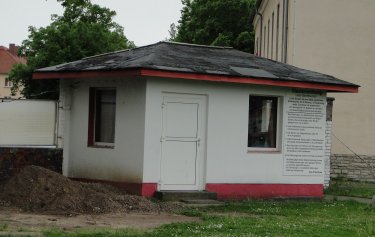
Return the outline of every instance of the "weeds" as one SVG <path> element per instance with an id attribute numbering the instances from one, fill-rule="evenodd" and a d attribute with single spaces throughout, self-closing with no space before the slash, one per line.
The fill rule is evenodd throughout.
<path id="1" fill-rule="evenodd" d="M 325 194 L 328 194 L 340 196 L 351 196 L 355 197 L 372 198 L 375 194 L 375 183 L 361 182 L 352 181 L 342 178 L 338 179 L 336 179 L 331 181 L 330 186 L 326 189 L 325 190 Z"/>
<path id="2" fill-rule="evenodd" d="M 8 228 L 8 224 L 6 223 L 0 223 L 0 231 L 6 231 Z"/>

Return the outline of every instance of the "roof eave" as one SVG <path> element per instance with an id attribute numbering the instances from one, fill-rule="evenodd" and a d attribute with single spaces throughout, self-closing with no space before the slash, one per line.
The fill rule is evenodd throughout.
<path id="1" fill-rule="evenodd" d="M 61 79 L 84 78 L 124 77 L 137 76 L 159 77 L 164 78 L 171 78 L 193 80 L 217 82 L 221 82 L 245 84 L 262 85 L 284 87 L 306 89 L 312 89 L 321 90 L 329 92 L 341 92 L 358 93 L 359 86 L 355 85 L 347 85 L 333 84 L 319 83 L 300 81 L 293 81 L 281 80 L 266 78 L 258 78 L 244 77 L 224 75 L 204 74 L 185 72 L 179 72 L 153 69 L 135 68 L 137 69 L 117 70 L 95 71 L 79 71 L 57 72 L 53 71 L 49 72 L 43 72 L 39 71 L 33 73 L 33 79 Z"/>

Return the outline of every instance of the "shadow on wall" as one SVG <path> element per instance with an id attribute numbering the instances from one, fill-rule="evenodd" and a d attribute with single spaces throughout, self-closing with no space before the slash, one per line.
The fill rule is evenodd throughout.
<path id="1" fill-rule="evenodd" d="M 19 172 L 23 167 L 30 165 L 34 165 L 43 167 L 54 171 L 62 174 L 62 158 L 63 154 L 62 149 L 48 148 L 0 148 L 0 183 L 4 182 Z"/>

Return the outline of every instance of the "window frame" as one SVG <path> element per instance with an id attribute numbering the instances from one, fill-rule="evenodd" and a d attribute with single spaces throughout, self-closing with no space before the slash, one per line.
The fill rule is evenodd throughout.
<path id="1" fill-rule="evenodd" d="M 248 95 L 248 99 L 247 126 L 248 127 L 247 134 L 247 143 L 246 141 L 247 148 L 247 152 L 249 153 L 253 153 L 253 152 L 257 153 L 268 152 L 273 152 L 278 153 L 282 152 L 282 140 L 283 110 L 283 104 L 284 98 L 282 95 L 268 94 L 262 94 L 252 93 Z M 276 147 L 271 148 L 263 147 L 249 147 L 248 145 L 249 123 L 250 97 L 252 96 L 263 97 L 273 97 L 277 99 L 277 107 L 276 128 Z"/>
<path id="2" fill-rule="evenodd" d="M 5 77 L 4 88 L 11 88 L 13 86 L 13 82 L 6 78 Z"/>
<path id="3" fill-rule="evenodd" d="M 90 87 L 89 90 L 89 108 L 88 129 L 88 138 L 87 145 L 88 147 L 101 148 L 114 148 L 115 146 L 116 123 L 116 108 L 115 111 L 114 137 L 114 141 L 113 143 L 105 142 L 96 142 L 95 139 L 96 121 L 97 113 L 96 115 L 97 105 L 97 91 L 103 91 L 107 90 L 114 91 L 115 93 L 115 107 L 117 103 L 117 92 L 116 87 Z"/>

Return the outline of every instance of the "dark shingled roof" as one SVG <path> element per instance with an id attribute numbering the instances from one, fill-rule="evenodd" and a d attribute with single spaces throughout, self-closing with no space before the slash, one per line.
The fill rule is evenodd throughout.
<path id="1" fill-rule="evenodd" d="M 261 78 L 270 79 L 277 81 L 285 81 L 304 82 L 345 86 L 351 86 L 358 87 L 357 85 L 341 80 L 331 76 L 299 68 L 289 65 L 260 57 L 231 48 L 225 47 L 216 47 L 166 42 L 160 42 L 158 43 L 129 50 L 120 51 L 86 58 L 80 60 L 68 63 L 36 70 L 36 73 L 45 73 L 52 72 L 63 73 L 67 72 L 104 71 L 109 71 L 133 69 L 149 69 L 176 72 L 217 75 L 235 77 Z"/>

